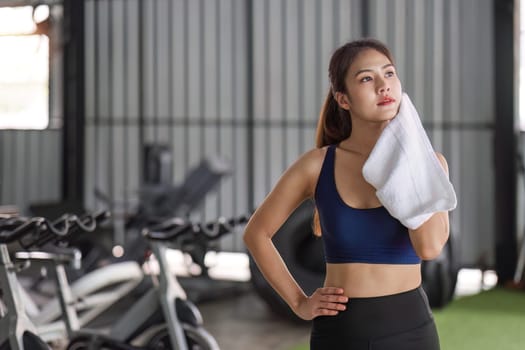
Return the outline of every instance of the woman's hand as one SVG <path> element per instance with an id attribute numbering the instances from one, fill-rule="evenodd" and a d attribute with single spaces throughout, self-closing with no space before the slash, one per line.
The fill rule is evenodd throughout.
<path id="1" fill-rule="evenodd" d="M 346 309 L 346 302 L 348 301 L 348 297 L 344 296 L 342 288 L 332 287 L 322 287 L 324 288 L 319 288 L 310 296 L 302 300 L 294 311 L 299 317 L 305 320 L 310 320 L 318 316 L 333 316 L 338 314 L 338 312 Z"/>

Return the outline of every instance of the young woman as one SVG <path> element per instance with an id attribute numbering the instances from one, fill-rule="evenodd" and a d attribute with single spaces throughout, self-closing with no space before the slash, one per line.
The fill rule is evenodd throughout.
<path id="1" fill-rule="evenodd" d="M 374 188 L 363 179 L 362 167 L 385 126 L 397 114 L 402 96 L 402 89 L 391 54 L 384 44 L 374 39 L 365 39 L 347 43 L 335 51 L 329 65 L 330 90 L 321 111 L 317 131 L 317 147 L 305 153 L 285 171 L 274 188 L 252 216 L 245 230 L 244 241 L 265 278 L 300 318 L 313 321 L 311 336 L 311 349 L 439 350 L 439 341 L 429 304 L 421 285 L 420 260 L 432 259 L 438 256 L 449 235 L 448 212 L 438 212 L 415 230 L 410 230 L 389 214 L 376 197 Z M 324 286 L 307 296 L 291 275 L 270 239 L 296 207 L 307 198 L 315 201 L 314 233 L 321 236 L 325 242 L 326 275 Z M 444 170 L 448 173 L 446 159 L 436 152 Z"/>

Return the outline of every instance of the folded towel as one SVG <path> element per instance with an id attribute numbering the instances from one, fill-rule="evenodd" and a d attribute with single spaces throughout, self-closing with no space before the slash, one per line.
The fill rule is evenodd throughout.
<path id="1" fill-rule="evenodd" d="M 403 93 L 398 114 L 388 124 L 382 132 L 370 155 L 364 164 L 362 172 L 365 180 L 375 187 L 377 197 L 392 216 L 398 219 L 402 224 L 411 229 L 416 229 L 438 211 L 447 211 L 456 208 L 457 201 L 454 189 L 439 161 L 423 127 L 418 114 L 407 94 Z"/>

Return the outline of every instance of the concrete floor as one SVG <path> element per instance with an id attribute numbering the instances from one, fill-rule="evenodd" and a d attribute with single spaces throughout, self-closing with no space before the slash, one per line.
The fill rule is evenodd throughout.
<path id="1" fill-rule="evenodd" d="M 276 316 L 267 305 L 255 292 L 250 281 L 249 260 L 245 254 L 225 253 L 209 256 L 209 264 L 214 267 L 209 270 L 210 276 L 216 280 L 210 285 L 209 283 L 199 284 L 198 279 L 181 277 L 186 274 L 183 259 L 177 252 L 172 251 L 168 257 L 172 264 L 175 273 L 179 276 L 179 280 L 188 294 L 188 298 L 196 302 L 202 314 L 206 329 L 216 338 L 221 350 L 289 350 L 300 344 L 306 344 L 309 340 L 310 324 L 306 322 L 302 323 L 295 323 Z"/>

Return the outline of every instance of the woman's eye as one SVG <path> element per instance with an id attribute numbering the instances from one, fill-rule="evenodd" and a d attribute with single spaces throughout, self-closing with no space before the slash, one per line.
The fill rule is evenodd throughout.
<path id="1" fill-rule="evenodd" d="M 395 75 L 395 72 L 393 71 L 388 71 L 387 73 L 386 71 L 386 76 L 389 77 L 391 77 Z"/>
<path id="2" fill-rule="evenodd" d="M 372 80 L 373 79 L 369 76 L 368 76 L 361 78 L 361 80 L 359 81 L 363 82 L 367 82 Z"/>

